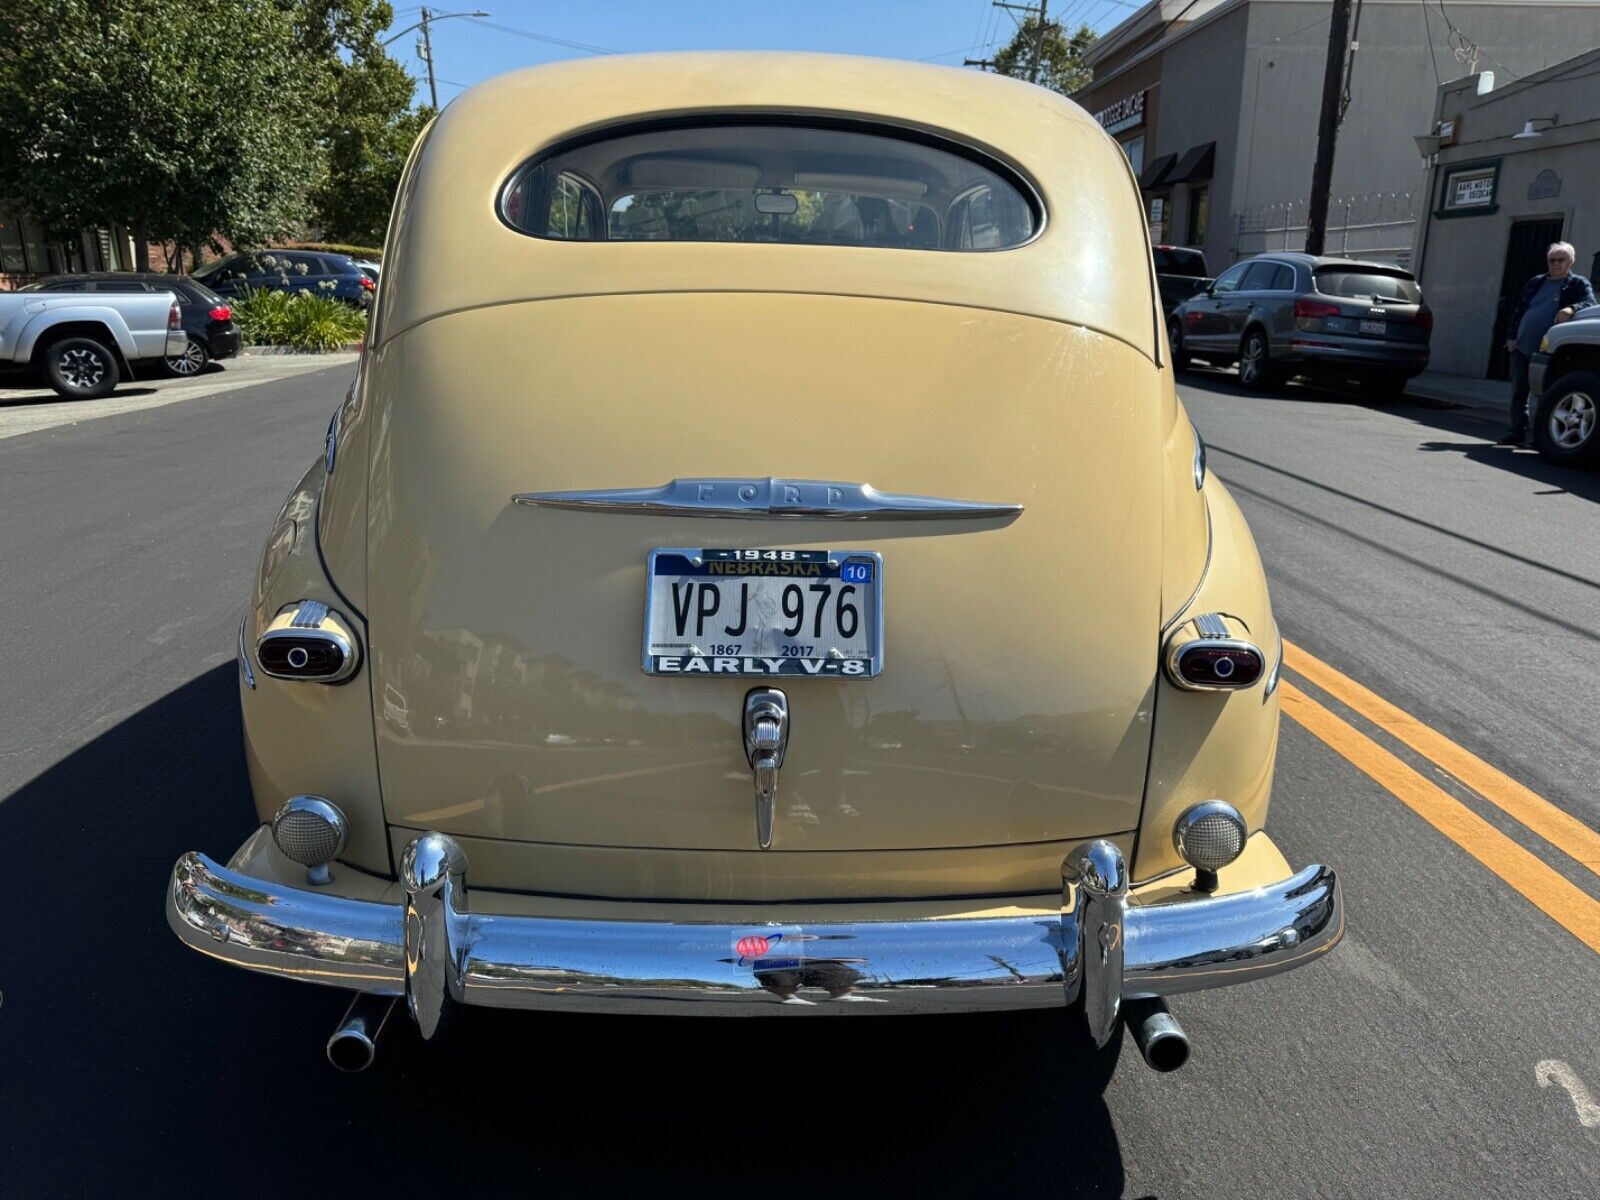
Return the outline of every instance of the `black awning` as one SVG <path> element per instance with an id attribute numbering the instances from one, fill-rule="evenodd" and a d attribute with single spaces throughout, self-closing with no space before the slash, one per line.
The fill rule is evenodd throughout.
<path id="1" fill-rule="evenodd" d="M 1166 154 L 1156 158 L 1146 166 L 1139 180 L 1140 188 L 1146 190 L 1156 187 L 1167 181 L 1166 177 L 1176 161 L 1176 154 Z"/>
<path id="2" fill-rule="evenodd" d="M 1167 184 L 1211 179 L 1213 174 L 1215 153 L 1215 142 L 1210 142 L 1191 148 L 1185 152 L 1182 158 L 1166 180 Z"/>

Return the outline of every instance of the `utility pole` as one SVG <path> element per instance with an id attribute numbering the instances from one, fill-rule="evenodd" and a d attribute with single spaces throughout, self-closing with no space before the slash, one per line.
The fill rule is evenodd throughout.
<path id="1" fill-rule="evenodd" d="M 488 18 L 491 14 L 483 10 L 443 13 L 436 12 L 427 7 L 421 7 L 419 20 L 383 40 L 382 45 L 387 46 L 412 31 L 420 30 L 421 38 L 417 47 L 418 56 L 426 65 L 431 106 L 435 111 L 439 109 L 434 64 L 431 43 L 431 23 L 454 18 Z"/>
<path id="2" fill-rule="evenodd" d="M 991 0 L 991 7 L 1037 16 L 1038 20 L 1033 41 L 1033 46 L 1027 79 L 1031 82 L 1037 82 L 1038 74 L 1041 67 L 1044 38 L 1049 28 L 1047 14 L 1049 0 L 1042 0 L 1036 5 L 1010 3 L 1003 0 Z M 980 59 L 964 58 L 964 65 L 979 67 L 986 70 L 995 70 L 997 65 L 994 59 Z"/>
<path id="3" fill-rule="evenodd" d="M 1319 119 L 1316 157 L 1314 165 L 1308 209 L 1305 252 L 1315 255 L 1322 255 L 1325 245 L 1328 207 L 1341 107 L 1345 66 L 1348 50 L 1351 0 L 1332 0 L 1331 22 Z"/>
<path id="4" fill-rule="evenodd" d="M 428 7 L 422 7 L 420 13 L 421 43 L 419 47 L 419 56 L 426 62 L 431 107 L 437 112 L 439 107 L 438 103 L 433 58 L 431 50 L 430 24 L 431 16 Z"/>

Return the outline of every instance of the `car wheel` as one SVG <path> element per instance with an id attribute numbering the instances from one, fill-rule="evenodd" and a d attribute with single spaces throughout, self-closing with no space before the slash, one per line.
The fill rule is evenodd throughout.
<path id="1" fill-rule="evenodd" d="M 204 344 L 190 337 L 183 353 L 179 355 L 166 357 L 163 361 L 168 374 L 173 376 L 190 377 L 197 375 L 203 371 L 209 362 L 209 354 Z"/>
<path id="2" fill-rule="evenodd" d="M 51 386 L 58 394 L 67 399 L 96 399 L 111 394 L 120 378 L 116 355 L 103 343 L 93 338 L 81 336 L 71 336 L 55 341 L 46 351 L 46 375 Z"/>
<path id="3" fill-rule="evenodd" d="M 1548 461 L 1565 465 L 1581 465 L 1600 460 L 1600 375 L 1590 371 L 1575 371 L 1561 377 L 1539 401 L 1533 424 L 1535 444 L 1541 456 Z"/>
<path id="4" fill-rule="evenodd" d="M 1278 384 L 1278 373 L 1270 361 L 1266 335 L 1261 329 L 1255 329 L 1247 333 L 1241 346 L 1239 365 L 1239 378 L 1242 386 L 1251 391 L 1266 391 Z"/>
<path id="5" fill-rule="evenodd" d="M 1181 321 L 1174 315 L 1168 318 L 1168 331 L 1171 360 L 1175 369 L 1179 371 L 1188 371 L 1192 364 L 1191 356 L 1183 349 L 1183 343 Z"/>

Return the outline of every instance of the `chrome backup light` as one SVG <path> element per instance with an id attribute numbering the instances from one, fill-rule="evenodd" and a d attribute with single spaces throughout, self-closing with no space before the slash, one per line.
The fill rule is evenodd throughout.
<path id="1" fill-rule="evenodd" d="M 308 868 L 307 881 L 314 885 L 324 885 L 332 880 L 329 864 L 343 851 L 348 840 L 348 824 L 342 812 L 326 799 L 308 795 L 297 795 L 289 799 L 274 816 L 271 827 L 274 842 L 286 857 Z"/>
<path id="2" fill-rule="evenodd" d="M 283 609 L 256 642 L 256 658 L 263 672 L 275 678 L 333 684 L 345 681 L 354 674 L 359 664 L 358 641 L 353 631 L 340 615 L 321 601 L 303 600 Z"/>
<path id="3" fill-rule="evenodd" d="M 1235 622 L 1219 613 L 1201 614 L 1180 628 L 1171 639 L 1165 661 L 1167 675 L 1174 685 L 1185 690 L 1204 691 L 1238 690 L 1250 687 L 1261 679 L 1266 666 L 1264 655 L 1258 647 L 1235 632 Z"/>
<path id="4" fill-rule="evenodd" d="M 1218 883 L 1216 872 L 1238 858 L 1245 846 L 1248 834 L 1246 823 L 1240 813 L 1231 805 L 1221 800 L 1209 800 L 1186 809 L 1175 823 L 1173 835 L 1175 847 L 1180 857 L 1197 870 L 1196 889 L 1204 891 L 1214 891 Z"/>

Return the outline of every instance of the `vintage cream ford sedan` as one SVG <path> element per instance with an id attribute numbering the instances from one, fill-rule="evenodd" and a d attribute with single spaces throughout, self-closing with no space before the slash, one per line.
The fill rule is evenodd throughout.
<path id="1" fill-rule="evenodd" d="M 768 54 L 615 57 L 516 72 L 471 89 L 447 107 L 415 147 L 397 195 L 381 287 L 359 376 L 270 534 L 239 638 L 240 697 L 259 829 L 225 861 L 185 853 L 166 898 L 171 926 L 190 947 L 238 966 L 357 993 L 329 1048 L 337 1066 L 365 1066 L 388 1011 L 401 997 L 425 1037 L 459 1004 L 619 1013 L 861 1014 L 1060 1005 L 1064 1037 L 1116 1050 L 1126 1025 L 1154 1067 L 1178 1066 L 1189 1047 L 1163 996 L 1260 978 L 1317 959 L 1343 934 L 1339 883 L 1324 865 L 1292 869 L 1264 830 L 1277 736 L 1281 646 L 1252 537 L 1177 398 L 1136 181 L 1117 147 L 1079 107 L 1040 88 L 990 75 L 868 59 Z"/>

